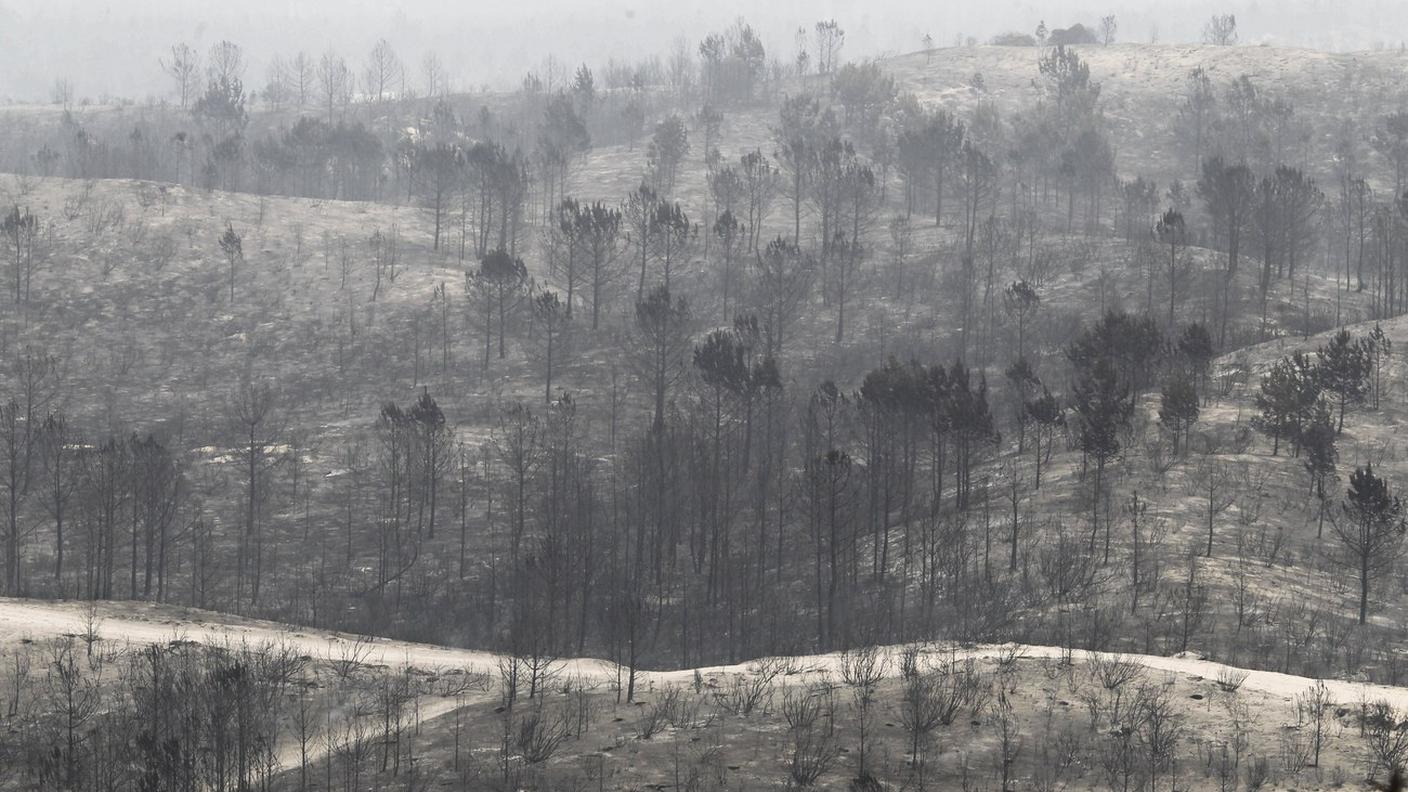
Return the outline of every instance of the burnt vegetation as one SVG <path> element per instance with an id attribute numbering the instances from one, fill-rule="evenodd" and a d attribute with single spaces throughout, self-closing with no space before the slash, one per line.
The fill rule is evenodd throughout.
<path id="1" fill-rule="evenodd" d="M 976 52 L 1029 52 L 1018 74 L 975 74 L 958 87 L 927 78 L 944 49 L 888 60 L 846 60 L 845 29 L 831 19 L 801 29 L 791 50 L 773 47 L 744 21 L 640 62 L 543 66 L 512 91 L 459 91 L 431 52 L 412 66 L 384 39 L 359 58 L 298 52 L 255 66 L 228 40 L 203 53 L 179 42 L 153 69 L 163 101 L 133 108 L 76 102 L 68 85 L 52 112 L 3 111 L 0 235 L 0 592 L 15 598 L 142 601 L 502 653 L 498 713 L 474 724 L 494 750 L 461 762 L 459 713 L 448 784 L 551 788 L 554 764 L 608 705 L 643 743 L 682 731 L 706 735 L 672 766 L 675 788 L 722 789 L 729 770 L 716 720 L 773 717 L 786 782 L 800 788 L 847 776 L 861 789 L 954 784 L 953 735 L 968 720 L 995 746 L 973 773 L 986 788 L 1184 789 L 1182 774 L 1230 790 L 1313 769 L 1340 719 L 1322 686 L 1298 701 L 1296 743 L 1250 752 L 1236 682 L 1217 686 L 1230 741 L 1193 744 L 1164 685 L 1118 653 L 1197 653 L 1235 666 L 1397 684 L 1403 678 L 1403 465 L 1391 431 L 1404 394 L 1395 346 L 1408 305 L 1408 116 L 1384 103 L 1344 103 L 1381 78 L 1366 65 L 1332 90 L 1191 67 L 1151 99 L 1114 77 L 1111 50 L 1142 58 L 1110 16 L 1096 24 L 1002 35 Z M 14 651 L 5 775 L 54 789 L 358 789 L 393 782 L 422 790 L 412 705 L 430 684 L 344 656 L 341 670 L 273 649 L 162 647 L 124 653 L 66 642 Z M 1035 663 L 882 653 L 880 645 L 933 641 L 1061 647 L 1043 662 L 1046 702 L 1016 683 Z M 1357 718 L 1368 751 L 1345 766 L 1387 779 L 1408 761 L 1402 712 L 1363 701 Z M 836 679 L 761 661 L 744 672 L 668 687 L 643 673 L 842 651 Z M 560 677 L 560 657 L 602 657 L 622 668 L 608 693 Z M 287 735 L 322 733 L 324 769 L 302 759 L 291 782 Z M 1203 31 L 1208 59 L 1238 42 L 1236 17 L 1219 14 Z M 136 753 L 142 772 L 116 773 L 113 757 Z M 990 95 L 995 78 L 1024 86 Z"/>

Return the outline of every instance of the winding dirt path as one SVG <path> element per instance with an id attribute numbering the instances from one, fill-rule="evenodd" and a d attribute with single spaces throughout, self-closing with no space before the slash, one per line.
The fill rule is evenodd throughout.
<path id="1" fill-rule="evenodd" d="M 501 654 L 380 638 L 368 638 L 210 612 L 141 603 L 101 603 L 96 611 L 96 632 L 102 640 L 137 644 L 164 643 L 178 639 L 210 644 L 282 644 L 318 660 L 335 661 L 357 658 L 363 664 L 441 672 L 453 670 L 495 674 Z M 0 598 L 0 642 L 85 634 L 89 629 L 90 611 L 87 603 Z M 1126 654 L 1121 656 L 1151 669 L 1215 680 L 1227 670 L 1246 673 L 1242 688 L 1287 698 L 1303 692 L 1317 681 L 1312 678 L 1267 671 L 1236 668 L 1219 663 L 1187 657 Z M 1408 688 L 1336 680 L 1325 680 L 1334 698 L 1341 703 L 1382 700 L 1408 709 Z M 952 650 L 957 658 L 992 658 L 1015 651 L 1023 658 L 1059 658 L 1064 650 L 1050 646 L 979 645 Z M 616 680 L 620 671 L 613 662 L 589 657 L 563 660 L 562 675 L 601 682 Z M 804 672 L 839 671 L 840 653 L 796 657 L 792 666 Z M 672 684 L 692 681 L 695 669 L 639 672 L 637 684 Z M 706 675 L 747 673 L 752 662 L 733 665 L 707 666 L 696 669 Z M 901 645 L 883 648 L 890 657 L 889 672 L 896 675 Z M 1074 652 L 1076 661 L 1089 659 L 1098 653 Z M 948 653 L 948 649 L 937 647 L 933 651 Z"/>
<path id="2" fill-rule="evenodd" d="M 378 638 L 366 638 L 208 612 L 140 603 L 103 603 L 91 612 L 89 604 L 0 598 L 0 645 L 24 639 L 39 640 L 68 635 L 83 636 L 93 627 L 101 640 L 143 645 L 180 639 L 215 645 L 282 645 L 319 660 L 334 662 L 354 659 L 364 664 L 442 673 L 454 670 L 495 675 L 501 654 Z M 1119 656 L 1155 671 L 1215 680 L 1224 672 L 1246 673 L 1241 688 L 1290 701 L 1315 683 L 1314 678 L 1232 667 L 1196 658 L 1127 654 Z M 1340 704 L 1383 700 L 1399 708 L 1408 709 L 1408 688 L 1325 679 L 1332 698 Z M 958 648 L 935 646 L 931 651 L 958 658 L 996 658 L 1003 655 L 1032 659 L 1061 657 L 1062 648 L 1046 646 L 984 645 Z M 564 659 L 561 674 L 596 683 L 611 683 L 625 676 L 615 664 L 595 658 Z M 788 675 L 777 677 L 782 684 L 794 683 L 823 672 L 838 673 L 842 662 L 840 653 L 793 657 Z M 691 683 L 696 669 L 644 672 L 637 673 L 637 688 L 648 692 L 654 686 Z M 420 718 L 425 721 L 453 712 L 458 702 L 448 697 L 421 701 Z M 749 673 L 753 662 L 728 666 L 710 666 L 697 669 L 704 677 Z M 889 659 L 888 674 L 898 674 L 901 646 L 884 647 Z M 1112 655 L 1077 651 L 1073 657 L 1078 662 Z M 286 766 L 297 765 L 298 755 L 281 751 Z"/>

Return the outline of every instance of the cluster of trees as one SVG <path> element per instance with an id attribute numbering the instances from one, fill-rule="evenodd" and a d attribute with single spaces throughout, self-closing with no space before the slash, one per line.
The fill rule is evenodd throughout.
<path id="1" fill-rule="evenodd" d="M 635 143 L 647 129 L 647 114 L 658 101 L 651 93 L 667 91 L 681 103 L 692 100 L 719 107 L 749 106 L 775 92 L 779 67 L 770 61 L 757 33 L 742 19 L 726 30 L 705 36 L 694 55 L 682 48 L 665 63 L 648 59 L 639 64 L 607 63 L 601 81 L 584 63 L 571 75 L 550 57 L 542 72 L 530 72 L 498 117 L 496 101 L 475 106 L 451 94 L 452 81 L 435 53 L 426 53 L 417 69 L 406 63 L 385 38 L 376 42 L 358 68 L 337 52 L 273 57 L 257 90 L 241 46 L 222 40 L 204 54 L 181 42 L 159 61 L 175 100 L 171 113 L 159 112 L 129 128 L 112 127 L 105 119 L 84 120 L 67 108 L 59 127 L 45 134 L 34 151 L 10 152 L 16 169 L 46 176 L 62 173 L 79 178 L 128 177 L 169 180 L 212 188 L 355 200 L 392 200 L 415 191 L 405 149 L 425 139 L 443 143 L 456 114 L 476 117 L 474 136 L 460 142 L 497 143 L 534 168 L 548 193 L 541 206 L 551 208 L 568 164 L 592 140 Z M 829 70 L 834 71 L 843 33 L 832 21 L 828 36 Z"/>
<path id="2" fill-rule="evenodd" d="M 381 140 L 358 122 L 351 124 L 342 121 L 332 124 L 317 118 L 303 117 L 291 127 L 254 142 L 252 149 L 255 192 L 277 193 L 315 197 L 354 199 L 379 195 L 385 157 Z"/>
<path id="3" fill-rule="evenodd" d="M 89 434 L 60 409 L 69 392 L 57 357 L 28 348 L 7 374 L 14 387 L 0 409 L 0 463 L 3 468 L 4 511 L 3 536 L 4 592 L 15 597 L 46 591 L 55 595 L 92 599 L 132 598 L 209 604 L 212 590 L 232 578 L 234 597 L 258 605 L 270 539 L 264 529 L 271 496 L 266 485 L 273 469 L 286 459 L 287 449 L 276 448 L 280 430 L 274 424 L 275 395 L 269 386 L 246 381 L 225 404 L 227 461 L 239 468 L 241 509 L 234 530 L 222 531 L 205 503 L 191 455 L 165 433 Z M 306 487 L 300 465 L 293 488 Z"/>
<path id="4" fill-rule="evenodd" d="M 705 40 L 697 57 L 679 53 L 649 78 L 624 88 L 602 87 L 585 65 L 570 75 L 551 63 L 499 112 L 452 103 L 433 56 L 425 63 L 428 106 L 421 112 L 403 102 L 415 95 L 400 59 L 384 40 L 368 55 L 361 79 L 336 55 L 275 61 L 264 97 L 274 107 L 309 108 L 316 94 L 356 96 L 372 115 L 364 121 L 334 110 L 256 133 L 241 80 L 245 67 L 240 47 L 223 41 L 203 60 L 181 44 L 164 63 L 196 126 L 171 130 L 169 122 L 143 122 L 120 147 L 72 120 L 42 159 L 47 173 L 66 160 L 73 176 L 175 174 L 180 181 L 324 197 L 406 199 L 425 205 L 437 222 L 432 246 L 439 248 L 441 225 L 459 224 L 463 241 L 477 224 L 480 244 L 458 246 L 478 257 L 492 249 L 517 250 L 518 223 L 554 224 L 550 217 L 568 193 L 571 167 L 595 141 L 634 140 L 653 127 L 645 122 L 659 102 L 647 89 L 669 83 L 665 103 L 700 102 L 691 119 L 702 133 L 705 162 L 719 162 L 716 142 L 724 117 L 768 70 L 756 34 L 742 22 Z M 827 21 L 817 25 L 815 43 L 800 42 L 799 76 L 814 70 L 827 78 L 825 93 L 844 113 L 828 123 L 796 95 L 776 128 L 776 164 L 793 207 L 793 241 L 797 243 L 803 207 L 822 214 L 819 263 L 830 264 L 832 248 L 851 250 L 825 284 L 838 298 L 838 331 L 842 334 L 856 241 L 835 238 L 847 225 L 828 221 L 849 196 L 862 225 L 880 213 L 892 167 L 904 183 L 906 216 L 924 202 L 941 218 L 946 195 L 959 193 L 965 254 L 976 259 L 986 236 L 992 249 L 1003 229 L 983 222 L 1000 214 L 991 205 L 1002 191 L 1014 199 L 1008 222 L 1049 203 L 1053 188 L 1065 194 L 1068 232 L 1080 206 L 1087 231 L 1100 227 L 1114 179 L 1114 151 L 1099 108 L 1100 88 L 1075 50 L 1056 40 L 1040 59 L 1042 103 L 1005 120 L 989 105 L 967 122 L 900 95 L 879 65 L 839 63 L 844 31 Z M 1194 71 L 1177 117 L 1176 132 L 1200 173 L 1196 183 L 1210 215 L 1210 241 L 1228 251 L 1226 299 L 1249 241 L 1262 260 L 1262 335 L 1268 333 L 1267 295 L 1275 281 L 1291 281 L 1319 240 L 1342 240 L 1332 252 L 1360 290 L 1371 289 L 1379 316 L 1395 313 L 1408 290 L 1398 250 L 1404 237 L 1396 190 L 1381 200 L 1370 187 L 1353 129 L 1335 133 L 1337 201 L 1328 200 L 1301 164 L 1308 160 L 1309 123 L 1285 97 L 1239 77 L 1220 94 L 1205 71 Z M 651 188 L 667 196 L 689 148 L 684 116 L 661 111 L 649 149 Z M 1140 176 L 1113 189 L 1130 239 L 1160 202 L 1158 186 Z M 876 186 L 808 190 L 809 171 L 828 170 L 836 177 L 861 177 L 842 149 L 847 142 L 860 150 Z M 1368 137 L 1371 147 L 1402 171 L 1398 126 L 1391 115 Z M 701 212 L 700 237 L 708 249 L 722 211 L 712 205 Z M 1172 182 L 1166 200 L 1184 217 L 1191 207 L 1181 184 Z M 756 249 L 762 223 L 731 213 Z M 629 105 L 636 119 L 624 138 L 615 120 Z M 1224 304 L 1214 325 L 1221 345 L 1231 309 Z M 360 89 L 314 91 L 321 81 Z M 1170 303 L 1181 291 L 1170 267 Z M 1112 39 L 1113 19 L 1099 26 Z M 497 244 L 483 241 L 492 227 Z"/>
<path id="5" fill-rule="evenodd" d="M 1337 439 L 1343 431 L 1346 411 L 1351 406 L 1380 403 L 1380 371 L 1392 350 L 1391 342 L 1377 324 L 1370 333 L 1356 340 L 1348 330 L 1340 330 L 1312 356 L 1299 351 L 1276 362 L 1264 377 L 1255 400 L 1260 413 L 1253 418 L 1252 425 L 1272 438 L 1274 456 L 1283 440 L 1290 444 L 1293 456 L 1300 457 L 1319 505 L 1317 536 L 1323 534 L 1326 517 L 1330 517 L 1332 533 L 1340 547 L 1342 564 L 1357 576 L 1359 583 L 1358 620 L 1362 625 L 1367 619 L 1372 580 L 1392 569 L 1399 555 L 1405 528 L 1398 499 L 1390 494 L 1388 481 L 1374 474 L 1371 462 L 1351 473 L 1340 516 L 1330 510 L 1330 483 L 1336 479 Z"/>
<path id="6" fill-rule="evenodd" d="M 1401 247 L 1406 223 L 1402 205 L 1403 165 L 1408 159 L 1402 113 L 1391 113 L 1367 120 L 1348 119 L 1328 133 L 1327 167 L 1314 169 L 1331 188 L 1322 190 L 1308 164 L 1316 159 L 1309 145 L 1314 136 L 1313 125 L 1284 94 L 1262 87 L 1248 77 L 1238 77 L 1219 90 L 1205 70 L 1195 69 L 1188 75 L 1175 126 L 1177 141 L 1193 163 L 1202 163 L 1196 191 L 1204 200 L 1213 225 L 1212 241 L 1229 254 L 1229 275 L 1236 266 L 1230 262 L 1249 250 L 1261 259 L 1260 291 L 1276 280 L 1293 279 L 1313 255 L 1324 251 L 1347 289 L 1369 293 L 1373 316 L 1392 316 L 1402 311 L 1404 296 Z M 1374 159 L 1392 171 L 1378 179 Z"/>
<path id="7" fill-rule="evenodd" d="M 0 742 L 0 784 L 62 789 L 254 789 L 296 784 L 298 788 L 360 788 L 372 778 L 419 778 L 419 700 L 430 693 L 455 696 L 487 686 L 487 680 L 468 674 L 450 684 L 433 685 L 406 672 L 364 667 L 365 645 L 348 643 L 342 657 L 318 664 L 286 645 L 201 645 L 187 641 L 125 647 L 98 638 L 103 620 L 96 610 L 89 612 L 85 633 L 10 648 L 7 652 L 6 735 Z"/>
<path id="8" fill-rule="evenodd" d="M 520 152 L 510 152 L 494 143 L 474 143 L 453 140 L 446 142 L 418 141 L 402 144 L 399 159 L 401 176 L 408 194 L 423 207 L 432 220 L 432 249 L 440 250 L 452 241 L 459 260 L 482 257 L 492 251 L 515 252 L 520 242 L 528 196 L 528 162 Z"/>
<path id="9" fill-rule="evenodd" d="M 701 92 L 706 102 L 718 105 L 744 104 L 753 101 L 759 84 L 764 78 L 767 65 L 766 52 L 759 35 L 745 22 L 741 20 L 724 32 L 708 34 L 698 46 L 700 62 L 699 77 Z"/>
<path id="10" fill-rule="evenodd" d="M 1380 391 L 1380 372 L 1392 350 L 1392 343 L 1376 324 L 1372 332 L 1356 340 L 1348 330 L 1342 329 L 1312 355 L 1299 351 L 1276 362 L 1263 379 L 1255 401 L 1260 414 L 1252 423 L 1273 439 L 1273 455 L 1277 454 L 1282 440 L 1286 440 L 1297 457 L 1313 443 L 1331 441 L 1343 431 L 1345 415 L 1349 407 L 1363 404 L 1370 400 L 1377 407 Z"/>

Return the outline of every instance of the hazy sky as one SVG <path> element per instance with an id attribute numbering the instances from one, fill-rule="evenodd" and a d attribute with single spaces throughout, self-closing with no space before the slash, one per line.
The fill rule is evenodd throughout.
<path id="1" fill-rule="evenodd" d="M 1039 19 L 1054 27 L 1116 13 L 1122 40 L 1149 41 L 1154 32 L 1165 42 L 1195 40 L 1204 21 L 1216 10 L 1237 13 L 1244 43 L 1271 42 L 1340 50 L 1399 45 L 1383 32 L 1408 28 L 1408 3 L 1403 0 L 1136 0 L 1051 0 L 1045 3 L 1028 0 L 901 0 L 897 3 L 856 0 L 722 0 L 642 3 L 631 0 L 482 2 L 475 0 L 0 0 L 0 100 L 46 100 L 56 77 L 71 80 L 79 97 L 123 96 L 141 99 L 167 91 L 157 61 L 174 41 L 187 41 L 202 51 L 223 37 L 243 45 L 249 56 L 248 84 L 259 87 L 269 57 L 303 50 L 315 55 L 334 47 L 356 66 L 377 38 L 386 36 L 408 64 L 418 64 L 426 51 L 435 50 L 459 87 L 512 84 L 552 52 L 560 62 L 599 64 L 611 57 L 627 59 L 668 51 L 672 40 L 682 34 L 691 44 L 743 14 L 762 33 L 771 53 L 790 60 L 796 26 L 834 17 L 847 32 L 845 56 L 858 57 L 916 50 L 926 31 L 942 46 L 968 35 L 983 40 L 1004 30 L 1032 31 Z"/>

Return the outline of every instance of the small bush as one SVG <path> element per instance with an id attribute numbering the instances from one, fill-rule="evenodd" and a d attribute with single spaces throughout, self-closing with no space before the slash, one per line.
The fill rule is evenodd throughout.
<path id="1" fill-rule="evenodd" d="M 1007 32 L 996 35 L 990 40 L 990 44 L 994 46 L 1019 47 L 1033 47 L 1037 46 L 1037 42 L 1034 36 L 1025 33 L 1015 32 Z"/>
<path id="2" fill-rule="evenodd" d="M 1236 693 L 1243 684 L 1248 676 L 1248 672 L 1238 669 L 1225 667 L 1219 670 L 1217 678 L 1217 684 L 1219 688 L 1225 692 L 1232 693 Z"/>
<path id="3" fill-rule="evenodd" d="M 531 765 L 541 764 L 549 760 L 557 750 L 571 735 L 569 720 L 562 711 L 549 712 L 539 699 L 536 705 L 519 718 L 514 734 L 515 744 L 525 763 Z"/>
<path id="4" fill-rule="evenodd" d="M 760 708 L 766 710 L 766 705 L 770 703 L 776 678 L 788 670 L 789 664 L 777 658 L 769 658 L 749 666 L 746 673 L 732 675 L 714 694 L 715 701 L 723 709 L 735 715 L 747 715 Z"/>

